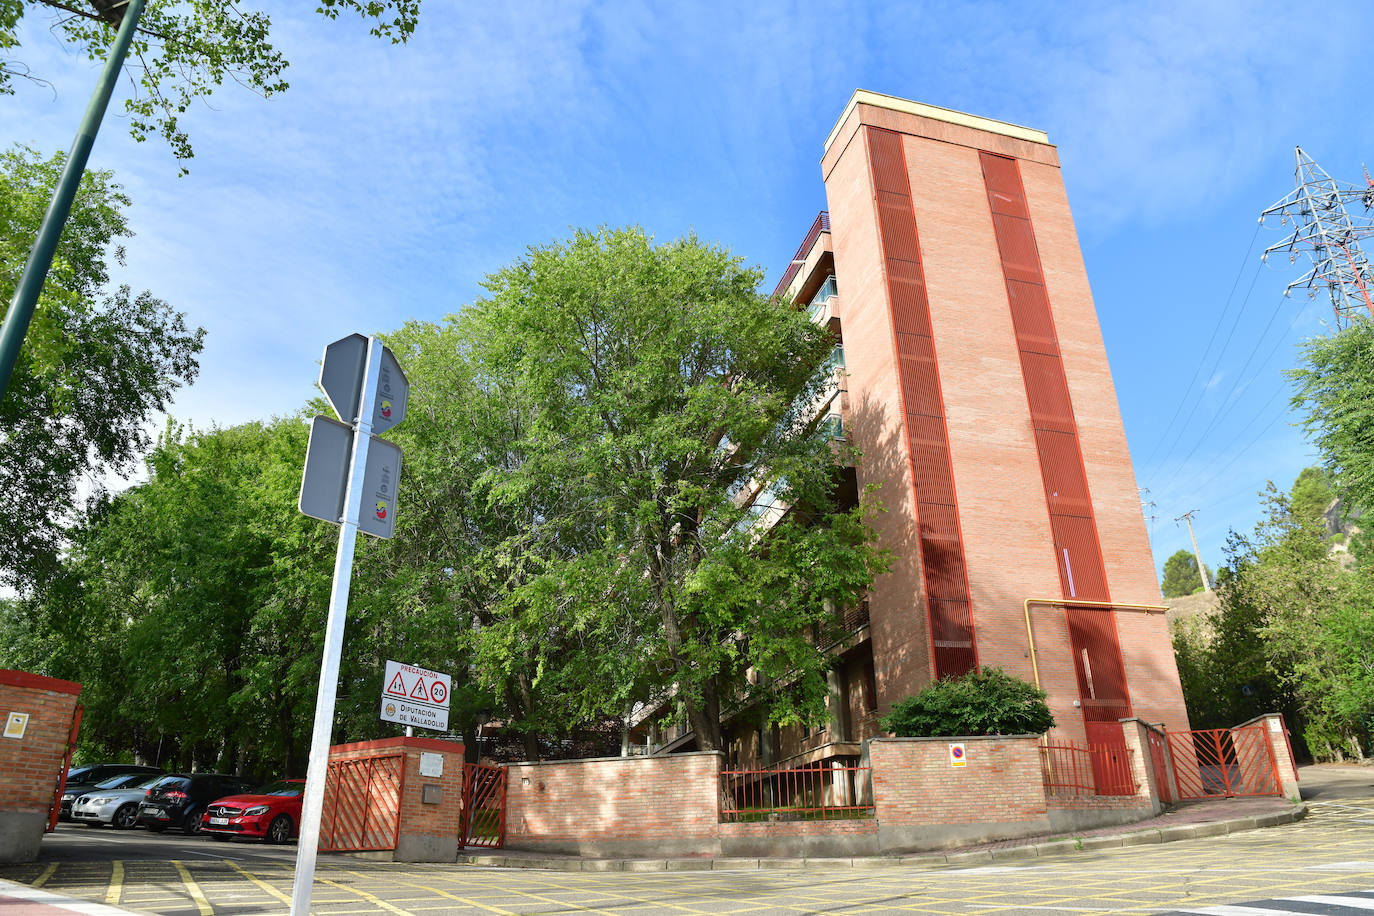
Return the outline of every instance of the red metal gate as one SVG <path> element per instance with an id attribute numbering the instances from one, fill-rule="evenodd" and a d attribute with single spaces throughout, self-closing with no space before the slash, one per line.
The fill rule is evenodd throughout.
<path id="1" fill-rule="evenodd" d="M 464 764 L 462 807 L 460 829 L 460 848 L 465 846 L 501 848 L 504 841 L 507 770 L 504 766 L 490 766 L 479 764 Z"/>
<path id="2" fill-rule="evenodd" d="M 74 710 L 67 743 L 67 749 L 62 770 L 58 780 L 49 814 L 49 820 L 45 830 L 50 833 L 55 831 L 59 819 L 61 798 L 64 792 L 67 775 L 76 745 L 84 710 L 84 707 L 78 704 Z"/>
<path id="3" fill-rule="evenodd" d="M 1152 729 L 1148 729 L 1148 744 L 1158 793 L 1161 801 L 1169 805 L 1176 801 L 1168 771 L 1168 750 L 1166 744 L 1165 737 Z"/>
<path id="4" fill-rule="evenodd" d="M 320 850 L 342 852 L 394 850 L 398 841 L 400 822 L 400 803 L 404 779 L 404 754 L 349 760 L 333 760 L 329 764 L 320 830 Z"/>
<path id="5" fill-rule="evenodd" d="M 1234 728 L 1167 733 L 1169 747 L 1180 799 L 1194 799 L 1222 797 L 1280 795 L 1281 790 L 1271 746 L 1263 727 L 1259 724 Z"/>

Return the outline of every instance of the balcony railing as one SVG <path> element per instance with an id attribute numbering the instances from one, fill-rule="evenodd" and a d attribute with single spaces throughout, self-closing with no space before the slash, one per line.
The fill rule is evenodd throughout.
<path id="1" fill-rule="evenodd" d="M 830 224 L 828 211 L 821 211 L 812 225 L 805 238 L 774 291 L 775 296 L 782 295 L 788 288 L 803 264 L 806 256 L 823 231 L 830 232 Z"/>

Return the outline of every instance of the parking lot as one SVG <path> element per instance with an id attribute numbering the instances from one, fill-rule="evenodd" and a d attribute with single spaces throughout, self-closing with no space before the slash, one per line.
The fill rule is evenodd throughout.
<path id="1" fill-rule="evenodd" d="M 856 868 L 782 863 L 764 869 L 595 873 L 383 863 L 332 855 L 321 855 L 312 908 L 316 913 L 475 914 L 631 913 L 636 914 L 981 913 L 1149 913 L 1304 895 L 1337 895 L 1374 888 L 1374 793 L 1317 792 L 1308 818 L 1290 825 L 1208 838 L 966 868 L 924 868 L 887 860 Z M 64 825 L 45 841 L 40 862 L 0 868 L 0 877 L 62 894 L 152 914 L 285 914 L 288 906 L 296 848 L 85 828 Z M 1287 912 L 1370 913 L 1374 898 L 1353 909 L 1297 903 Z"/>

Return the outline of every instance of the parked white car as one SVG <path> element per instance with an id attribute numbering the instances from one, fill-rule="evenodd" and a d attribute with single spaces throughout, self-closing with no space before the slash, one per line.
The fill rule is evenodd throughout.
<path id="1" fill-rule="evenodd" d="M 117 829 L 128 829 L 137 825 L 139 803 L 143 800 L 149 787 L 164 778 L 165 774 L 157 773 L 135 783 L 117 788 L 101 787 L 108 784 L 119 785 L 120 779 L 113 779 L 92 788 L 85 794 L 75 799 L 72 805 L 72 816 L 74 820 L 92 826 L 108 824 Z"/>

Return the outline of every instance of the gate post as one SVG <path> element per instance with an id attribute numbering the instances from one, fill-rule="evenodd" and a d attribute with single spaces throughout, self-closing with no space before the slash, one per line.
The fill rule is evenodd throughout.
<path id="1" fill-rule="evenodd" d="M 1274 767 L 1274 771 L 1282 796 L 1293 801 L 1301 801 L 1298 775 L 1286 725 L 1280 713 L 1270 713 L 1261 715 L 1235 728 L 1240 728 L 1254 724 L 1261 725 L 1269 746 Z"/>
<path id="2" fill-rule="evenodd" d="M 1158 815 L 1163 811 L 1162 792 L 1154 770 L 1149 739 L 1149 726 L 1139 718 L 1131 717 L 1120 720 L 1130 763 L 1131 774 L 1135 782 L 1137 798 L 1148 799 L 1153 814 Z"/>

